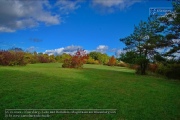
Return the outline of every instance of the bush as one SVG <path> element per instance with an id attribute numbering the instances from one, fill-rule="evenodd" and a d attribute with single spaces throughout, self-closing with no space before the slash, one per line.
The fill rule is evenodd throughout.
<path id="1" fill-rule="evenodd" d="M 180 64 L 170 64 L 162 65 L 164 64 L 159 64 L 158 66 L 157 73 L 165 76 L 169 79 L 179 79 L 180 81 Z"/>
<path id="2" fill-rule="evenodd" d="M 73 57 L 65 59 L 63 64 L 62 65 L 63 68 L 71 68 L 73 66 L 71 64 L 72 58 Z"/>
<path id="3" fill-rule="evenodd" d="M 50 60 L 48 55 L 46 54 L 39 54 L 38 57 L 38 62 L 43 63 L 50 63 Z"/>
<path id="4" fill-rule="evenodd" d="M 105 54 L 98 52 L 91 52 L 90 51 L 89 56 L 96 61 L 95 63 L 107 65 L 107 64 L 109 60 L 109 56 L 106 54 Z M 98 62 L 97 63 L 97 61 L 98 61 Z M 93 63 L 94 63 L 94 62 L 93 61 Z"/>
<path id="5" fill-rule="evenodd" d="M 25 53 L 20 51 L 15 52 L 13 51 L 9 52 L 11 51 L 0 51 L 0 65 L 7 66 L 22 65 L 20 66 L 25 65 L 28 63 L 26 62 L 25 61 L 25 56 L 24 58 Z"/>
<path id="6" fill-rule="evenodd" d="M 116 65 L 116 60 L 114 56 L 113 56 L 108 60 L 110 61 L 106 64 L 109 66 L 113 66 Z"/>
<path id="7" fill-rule="evenodd" d="M 139 65 L 134 64 L 130 64 L 127 66 L 131 69 L 137 70 L 139 67 Z"/>
<path id="8" fill-rule="evenodd" d="M 99 64 L 99 61 L 97 60 L 95 60 L 91 57 L 89 57 L 86 62 L 86 64 Z"/>
<path id="9" fill-rule="evenodd" d="M 72 56 L 68 54 L 64 53 L 61 55 L 57 55 L 55 58 L 57 62 L 63 63 L 66 59 L 70 59 Z"/>
<path id="10" fill-rule="evenodd" d="M 152 63 L 148 65 L 148 71 L 155 73 L 157 71 L 158 67 L 158 65 L 156 64 L 152 64 Z"/>
<path id="11" fill-rule="evenodd" d="M 180 80 L 180 64 L 173 64 L 175 65 L 171 65 L 166 74 L 167 78 L 178 79 Z"/>
<path id="12" fill-rule="evenodd" d="M 75 55 L 70 57 L 70 58 L 64 60 L 64 62 L 62 66 L 64 68 L 82 68 L 84 63 L 86 63 L 88 58 L 88 57 L 84 50 L 78 50 L 75 54 Z"/>

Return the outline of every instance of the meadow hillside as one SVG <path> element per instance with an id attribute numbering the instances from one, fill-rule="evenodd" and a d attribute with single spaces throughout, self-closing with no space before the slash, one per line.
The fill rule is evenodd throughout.
<path id="1" fill-rule="evenodd" d="M 51 114 L 49 119 L 65 119 L 67 120 L 82 119 L 86 120 L 91 119 L 112 119 L 129 120 L 140 119 L 167 120 L 172 119 L 176 120 L 180 119 L 180 82 L 175 80 L 167 80 L 167 79 L 150 76 L 140 76 L 135 74 L 133 70 L 122 67 L 114 67 L 99 65 L 89 65 L 85 64 L 83 69 L 76 69 L 62 68 L 60 63 L 48 63 L 44 64 L 29 64 L 26 66 L 18 66 L 8 67 L 0 66 L 0 107 L 1 105 L 0 114 L 0 119 L 11 119 L 9 118 L 5 118 L 5 109 L 116 109 L 116 113 L 112 114 Z M 45 117 L 40 119 L 46 119 Z"/>

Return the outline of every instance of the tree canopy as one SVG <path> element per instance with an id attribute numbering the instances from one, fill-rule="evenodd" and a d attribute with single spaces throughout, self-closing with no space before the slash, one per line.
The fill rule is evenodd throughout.
<path id="1" fill-rule="evenodd" d="M 150 61 L 167 61 L 164 59 L 170 59 L 171 55 L 171 59 L 179 57 L 178 55 L 180 52 L 180 1 L 175 1 L 177 2 L 173 2 L 173 12 L 171 13 L 167 13 L 166 15 L 162 16 L 158 16 L 156 15 L 150 16 L 146 22 L 142 21 L 136 26 L 134 26 L 134 30 L 133 33 L 128 36 L 124 38 L 121 38 L 120 41 L 124 43 L 127 46 L 123 49 L 127 52 L 126 53 L 122 53 L 120 59 L 124 61 L 125 62 L 132 64 L 138 64 L 139 68 L 137 69 L 137 73 L 144 74 L 146 73 L 147 66 Z"/>
<path id="2" fill-rule="evenodd" d="M 127 37 L 120 39 L 126 46 L 125 50 L 129 52 L 128 53 L 126 56 L 124 56 L 126 60 L 128 59 L 130 60 L 124 62 L 128 62 L 131 63 L 133 62 L 139 65 L 140 66 L 139 69 L 140 74 L 145 74 L 145 71 L 147 67 L 149 60 L 151 60 L 153 55 L 157 53 L 156 48 L 160 47 L 163 42 L 164 44 L 164 36 L 160 34 L 164 29 L 164 26 L 161 25 L 156 16 L 151 16 L 153 17 L 149 17 L 147 22 L 145 22 L 141 21 L 138 26 L 135 26 L 134 29 L 133 33 Z M 126 57 L 130 56 L 129 57 L 129 58 Z M 134 57 L 136 58 L 131 58 Z M 132 55 L 134 56 L 131 56 Z"/>

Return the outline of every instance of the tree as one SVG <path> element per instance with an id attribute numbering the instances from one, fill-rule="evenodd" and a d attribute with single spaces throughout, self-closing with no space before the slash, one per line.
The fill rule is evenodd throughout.
<path id="1" fill-rule="evenodd" d="M 159 17 L 159 19 L 164 26 L 166 26 L 166 29 L 164 30 L 165 38 L 167 42 L 168 43 L 166 47 L 169 49 L 165 54 L 162 55 L 167 56 L 174 58 L 175 58 L 179 57 L 177 56 L 180 52 L 180 1 L 178 0 L 174 2 L 173 3 L 173 12 L 171 13 L 169 13 L 162 17 Z"/>
<path id="2" fill-rule="evenodd" d="M 102 54 L 99 52 L 91 52 L 90 51 L 89 56 L 95 60 L 99 60 L 98 57 L 99 56 Z"/>
<path id="3" fill-rule="evenodd" d="M 16 51 L 0 51 L 0 65 L 8 66 L 9 65 L 10 66 L 19 65 L 23 66 L 21 65 L 25 65 L 28 63 L 25 62 L 24 55 L 26 53 L 19 51 L 14 52 Z"/>
<path id="4" fill-rule="evenodd" d="M 128 51 L 124 53 L 121 53 L 120 56 L 119 60 L 120 60 L 127 63 L 131 64 L 135 64 L 136 57 L 139 55 L 135 52 L 133 51 Z"/>
<path id="5" fill-rule="evenodd" d="M 103 64 L 107 64 L 109 60 L 109 56 L 107 54 L 103 54 L 101 53 L 98 57 L 98 59 L 99 63 Z"/>
<path id="6" fill-rule="evenodd" d="M 84 50 L 78 49 L 76 53 L 74 54 L 76 55 L 74 55 L 69 58 L 65 59 L 63 64 L 62 67 L 65 68 L 82 68 L 84 63 L 86 63 L 86 62 L 88 58 L 88 56 Z"/>
<path id="7" fill-rule="evenodd" d="M 33 64 L 39 62 L 38 59 L 37 53 L 36 52 L 32 53 L 26 52 L 25 55 L 25 61 L 28 63 Z"/>
<path id="8" fill-rule="evenodd" d="M 99 61 L 98 60 L 94 60 L 93 58 L 89 56 L 89 58 L 87 60 L 86 64 L 99 64 Z"/>
<path id="9" fill-rule="evenodd" d="M 98 60 L 100 64 L 107 64 L 109 60 L 109 56 L 107 54 L 103 54 L 99 52 L 90 52 L 89 55 L 91 57 L 95 60 Z"/>
<path id="10" fill-rule="evenodd" d="M 116 63 L 116 59 L 113 55 L 109 60 L 109 62 L 107 64 L 110 66 L 114 66 Z"/>
<path id="11" fill-rule="evenodd" d="M 55 57 L 54 55 L 50 55 L 49 58 L 49 62 L 56 62 Z"/>
<path id="12" fill-rule="evenodd" d="M 134 62 L 139 65 L 139 67 L 136 72 L 142 75 L 146 74 L 146 70 L 149 62 L 152 58 L 157 52 L 155 48 L 158 48 L 162 46 L 160 46 L 164 41 L 164 36 L 160 34 L 164 29 L 164 26 L 161 25 L 156 16 L 153 16 L 147 19 L 149 20 L 146 22 L 141 21 L 139 24 L 139 25 L 134 27 L 134 31 L 130 36 L 120 39 L 121 42 L 124 42 L 126 46 L 125 50 L 130 51 L 132 51 L 131 52 L 127 54 L 131 54 L 133 53 L 138 55 L 133 59 L 133 61 L 130 60 L 129 62 Z"/>
<path id="13" fill-rule="evenodd" d="M 48 54 L 40 54 L 42 53 L 38 54 L 38 62 L 43 63 L 49 63 L 50 62 Z"/>
<path id="14" fill-rule="evenodd" d="M 56 61 L 59 61 L 57 62 L 63 63 L 65 59 L 70 59 L 71 57 L 71 55 L 64 53 L 62 55 L 58 55 L 55 57 Z"/>

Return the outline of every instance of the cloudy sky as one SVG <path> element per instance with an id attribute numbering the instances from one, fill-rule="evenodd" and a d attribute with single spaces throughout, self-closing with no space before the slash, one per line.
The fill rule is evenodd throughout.
<path id="1" fill-rule="evenodd" d="M 56 0 L 26 0 L 0 0 L 0 49 L 8 49 L 14 47 L 18 47 L 30 52 L 36 51 L 45 53 L 50 54 L 61 54 L 64 52 L 68 53 L 72 53 L 79 48 L 83 48 L 88 52 L 93 51 L 97 51 L 111 55 L 116 55 L 123 51 L 124 44 L 119 41 L 119 39 L 127 36 L 133 32 L 134 25 L 136 25 L 142 20 L 147 20 L 151 8 L 171 8 L 172 6 L 170 1 L 166 0 Z"/>

